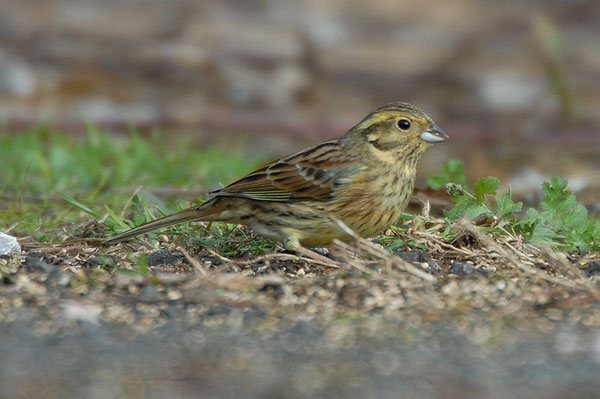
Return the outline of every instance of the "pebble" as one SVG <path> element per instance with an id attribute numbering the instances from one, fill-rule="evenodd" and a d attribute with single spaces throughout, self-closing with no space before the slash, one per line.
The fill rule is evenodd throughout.
<path id="1" fill-rule="evenodd" d="M 65 272 L 59 268 L 53 268 L 49 274 L 46 280 L 46 286 L 48 289 L 63 288 L 69 284 L 71 280 L 71 275 Z"/>
<path id="2" fill-rule="evenodd" d="M 33 273 L 37 272 L 48 273 L 52 271 L 54 267 L 46 262 L 48 255 L 44 253 L 36 252 L 31 252 L 27 254 L 25 261 L 22 266 L 28 272 Z"/>
<path id="3" fill-rule="evenodd" d="M 7 234 L 0 232 L 0 256 L 7 256 L 16 255 L 20 253 L 21 249 L 19 244 L 16 238 Z"/>
<path id="4" fill-rule="evenodd" d="M 475 269 L 474 266 L 470 264 L 462 262 L 458 262 L 454 261 L 451 265 L 448 272 L 451 274 L 461 275 L 474 273 Z"/>
<path id="5" fill-rule="evenodd" d="M 170 265 L 180 263 L 179 258 L 169 251 L 164 249 L 160 249 L 147 255 L 146 259 L 148 266 L 159 266 Z"/>
<path id="6" fill-rule="evenodd" d="M 594 275 L 600 274 L 600 260 L 596 260 L 588 263 L 586 265 L 582 270 L 588 277 L 590 277 Z"/>

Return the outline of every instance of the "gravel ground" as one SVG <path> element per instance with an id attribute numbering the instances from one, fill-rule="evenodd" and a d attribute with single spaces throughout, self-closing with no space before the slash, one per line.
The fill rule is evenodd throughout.
<path id="1" fill-rule="evenodd" d="M 203 249 L 191 252 L 192 262 L 173 244 L 165 244 L 158 250 L 144 240 L 108 248 L 87 244 L 31 249 L 25 244 L 23 254 L 0 262 L 0 398 L 221 398 L 226 397 L 343 398 L 507 398 L 592 398 L 600 389 L 600 312 L 597 282 L 599 254 L 560 254 L 508 239 L 488 238 L 466 228 L 460 239 L 447 244 L 428 232 L 408 231 L 414 241 L 427 244 L 424 250 L 401 250 L 391 254 L 365 240 L 354 243 L 352 252 L 331 253 L 334 258 L 346 260 L 347 269 L 315 264 L 289 254 L 272 254 L 252 259 L 229 259 Z M 134 272 L 135 258 L 146 253 L 149 270 Z"/>

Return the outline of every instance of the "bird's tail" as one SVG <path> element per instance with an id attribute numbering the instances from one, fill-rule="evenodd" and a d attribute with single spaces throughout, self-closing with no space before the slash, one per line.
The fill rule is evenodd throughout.
<path id="1" fill-rule="evenodd" d="M 112 245 L 127 239 L 153 230 L 181 223 L 199 220 L 210 220 L 218 211 L 213 204 L 205 203 L 201 205 L 191 208 L 166 216 L 131 229 L 108 239 L 102 243 L 106 245 Z"/>

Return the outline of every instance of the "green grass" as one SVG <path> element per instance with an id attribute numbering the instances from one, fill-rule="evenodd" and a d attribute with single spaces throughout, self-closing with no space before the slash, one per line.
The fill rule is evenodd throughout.
<path id="1" fill-rule="evenodd" d="M 136 197 L 163 208 L 180 207 L 182 202 L 175 198 L 167 198 L 164 202 L 151 195 L 147 189 L 163 186 L 202 188 L 208 191 L 245 174 L 258 166 L 262 160 L 244 150 L 243 142 L 226 149 L 214 147 L 196 148 L 190 138 L 173 137 L 167 133 L 156 131 L 149 135 L 143 136 L 133 131 L 126 135 L 111 135 L 91 127 L 82 135 L 76 137 L 42 127 L 38 127 L 22 132 L 0 132 L 0 160 L 2 172 L 0 176 L 0 225 L 22 234 L 32 234 L 39 240 L 58 240 L 69 235 L 68 229 L 62 227 L 71 222 L 79 223 L 89 218 L 106 219 L 110 209 L 119 216 L 135 190 L 142 187 Z M 139 207 L 145 201 L 133 201 Z"/>
<path id="2" fill-rule="evenodd" d="M 19 236 L 31 236 L 37 241 L 57 242 L 79 237 L 105 237 L 151 220 L 161 215 L 189 206 L 189 202 L 178 198 L 158 198 L 152 194 L 152 187 L 171 186 L 201 188 L 207 191 L 218 188 L 254 169 L 265 160 L 248 154 L 243 142 L 227 149 L 214 147 L 196 148 L 190 138 L 178 136 L 176 141 L 170 134 L 156 131 L 145 137 L 133 131 L 126 135 L 113 135 L 91 128 L 78 137 L 39 127 L 24 132 L 0 134 L 0 159 L 2 173 L 0 177 L 0 224 L 3 230 L 9 229 Z M 523 209 L 523 204 L 514 200 L 510 189 L 503 193 L 498 193 L 500 182 L 496 177 L 482 177 L 472 185 L 465 184 L 465 167 L 461 160 L 448 160 L 437 175 L 429 176 L 428 183 L 432 189 L 447 189 L 454 207 L 446 212 L 442 220 L 448 227 L 441 234 L 448 238 L 452 236 L 452 222 L 463 218 L 488 220 L 479 227 L 493 234 L 517 234 L 532 242 L 541 242 L 563 250 L 600 250 L 600 221 L 592 217 L 569 189 L 566 180 L 557 177 L 543 184 L 543 198 L 539 204 Z M 185 245 L 210 248 L 226 256 L 261 254 L 272 249 L 275 243 L 256 236 L 246 228 L 213 222 L 201 230 L 190 224 L 172 227 L 169 232 L 180 237 Z M 390 250 L 406 246 L 419 246 L 402 235 L 402 228 L 399 237 L 382 237 L 381 242 Z M 102 222 L 87 229 L 76 226 L 90 220 Z M 147 235 L 152 240 L 158 236 L 158 232 Z M 404 222 L 410 222 L 412 215 L 405 215 Z M 197 202 L 204 198 L 186 198 Z"/>

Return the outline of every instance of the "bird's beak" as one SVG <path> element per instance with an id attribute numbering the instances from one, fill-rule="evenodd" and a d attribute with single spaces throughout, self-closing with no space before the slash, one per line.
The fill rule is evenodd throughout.
<path id="1" fill-rule="evenodd" d="M 423 132 L 420 136 L 421 139 L 429 143 L 436 143 L 444 141 L 450 137 L 433 121 L 430 128 Z"/>

